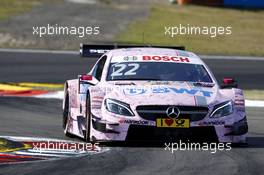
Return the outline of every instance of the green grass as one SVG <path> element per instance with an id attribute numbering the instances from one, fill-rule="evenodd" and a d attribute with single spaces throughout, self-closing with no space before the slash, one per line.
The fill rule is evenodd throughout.
<path id="1" fill-rule="evenodd" d="M 262 90 L 244 90 L 244 94 L 246 99 L 251 100 L 264 100 L 264 91 Z"/>
<path id="2" fill-rule="evenodd" d="M 25 12 L 29 10 L 35 5 L 37 5 L 41 3 L 41 0 L 0 0 L 0 20 L 3 20 L 9 18 L 10 16 Z"/>
<path id="3" fill-rule="evenodd" d="M 117 36 L 116 40 L 121 43 L 134 43 L 141 44 L 139 43 L 166 45 L 182 45 L 186 46 L 187 50 L 190 50 L 199 54 L 210 54 L 233 55 L 241 55 L 264 56 L 264 51 L 263 47 L 264 43 L 264 11 L 253 11 L 232 9 L 216 8 L 197 6 L 159 5 L 159 4 L 152 7 L 150 15 L 147 19 L 134 22 L 128 26 L 127 30 Z M 214 26 L 221 26 L 225 27 L 230 26 L 232 27 L 232 35 L 222 35 L 213 39 L 209 36 L 201 35 L 178 35 L 173 38 L 165 35 L 165 26 L 179 26 L 179 23 L 186 26 L 189 24 L 192 26 L 205 26 L 209 27 Z"/>

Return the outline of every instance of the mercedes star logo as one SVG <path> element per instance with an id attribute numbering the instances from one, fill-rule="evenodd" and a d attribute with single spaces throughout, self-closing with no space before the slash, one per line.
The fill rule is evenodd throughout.
<path id="1" fill-rule="evenodd" d="M 168 107 L 166 111 L 167 116 L 170 118 L 174 119 L 179 117 L 180 113 L 180 112 L 179 108 L 175 107 Z"/>

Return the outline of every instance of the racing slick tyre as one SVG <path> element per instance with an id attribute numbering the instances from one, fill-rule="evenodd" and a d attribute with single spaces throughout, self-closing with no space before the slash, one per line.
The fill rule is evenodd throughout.
<path id="1" fill-rule="evenodd" d="M 63 112 L 63 122 L 62 120 L 63 126 L 61 127 L 63 127 L 65 135 L 69 137 L 73 137 L 72 136 L 67 130 L 67 126 L 69 114 L 69 95 L 67 92 L 65 100 L 65 104 Z"/>
<path id="2" fill-rule="evenodd" d="M 92 142 L 91 138 L 90 140 L 91 121 L 91 108 L 90 99 L 90 95 L 89 91 L 87 91 L 86 102 L 86 112 L 85 121 L 86 125 L 85 136 L 84 134 L 85 138 L 85 141 L 88 142 Z"/>

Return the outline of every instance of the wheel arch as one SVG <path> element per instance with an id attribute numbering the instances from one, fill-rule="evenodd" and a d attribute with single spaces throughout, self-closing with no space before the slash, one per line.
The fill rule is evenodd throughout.
<path id="1" fill-rule="evenodd" d="M 65 107 L 66 98 L 68 91 L 68 84 L 67 80 L 64 84 L 64 94 L 63 99 L 62 108 L 64 111 Z"/>

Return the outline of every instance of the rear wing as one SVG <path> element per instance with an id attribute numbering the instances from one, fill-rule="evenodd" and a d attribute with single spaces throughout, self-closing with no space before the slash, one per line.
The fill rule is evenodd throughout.
<path id="1" fill-rule="evenodd" d="M 110 50 L 121 48 L 128 48 L 143 47 L 160 48 L 165 48 L 181 50 L 185 50 L 185 47 L 183 46 L 155 46 L 137 45 L 94 45 L 84 44 L 80 44 L 80 53 L 81 57 L 99 57 L 103 55 L 105 53 Z"/>

